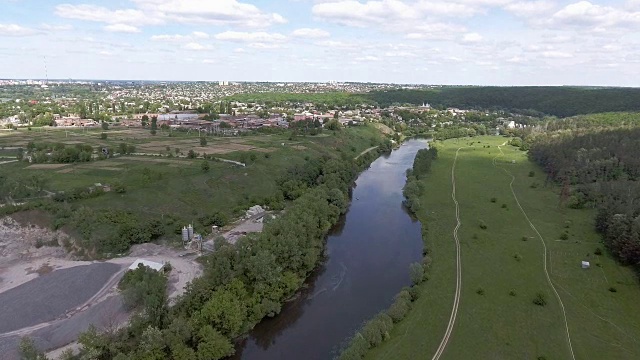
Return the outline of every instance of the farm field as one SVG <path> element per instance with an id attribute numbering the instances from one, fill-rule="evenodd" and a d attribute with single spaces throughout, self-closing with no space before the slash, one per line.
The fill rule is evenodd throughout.
<path id="1" fill-rule="evenodd" d="M 283 207 L 285 199 L 281 197 L 277 182 L 291 166 L 324 156 L 354 158 L 363 151 L 382 142 L 382 134 L 371 126 L 362 126 L 314 136 L 291 136 L 290 132 L 236 137 L 207 137 L 207 145 L 202 145 L 197 132 L 174 132 L 170 137 L 168 131 L 152 137 L 147 130 L 108 130 L 108 140 L 100 139 L 101 130 L 20 130 L 0 134 L 0 148 L 8 152 L 26 145 L 29 141 L 49 143 L 80 144 L 118 149 L 120 143 L 136 145 L 135 153 L 96 161 L 66 164 L 15 162 L 0 164 L 0 175 L 10 182 L 29 184 L 36 178 L 43 191 L 34 198 L 13 197 L 15 202 L 46 200 L 47 196 L 62 192 L 73 194 L 95 186 L 121 184 L 125 192 L 109 191 L 98 196 L 76 197 L 69 211 L 55 203 L 52 221 L 55 225 L 57 217 L 75 214 L 70 220 L 60 220 L 72 225 L 64 229 L 78 235 L 72 228 L 99 221 L 95 214 L 118 211 L 130 212 L 140 221 L 160 220 L 165 226 L 166 234 L 172 234 L 192 222 L 199 232 L 208 233 L 207 219 L 218 214 L 229 220 L 239 217 L 251 206 L 276 204 Z M 227 160 L 245 163 L 246 167 L 232 163 L 214 160 L 207 160 L 206 170 L 202 158 L 186 158 L 189 150 Z M 113 226 L 94 227 L 94 236 L 104 238 L 113 232 Z"/>
<path id="2" fill-rule="evenodd" d="M 431 359 L 440 345 L 451 315 L 456 285 L 456 254 L 453 230 L 456 225 L 455 206 L 452 200 L 451 172 L 456 152 L 460 148 L 455 171 L 456 183 L 456 196 L 460 209 L 461 287 L 460 302 L 452 333 L 439 359 L 640 359 L 640 314 L 636 309 L 640 299 L 640 286 L 631 270 L 620 266 L 609 256 L 594 229 L 594 211 L 569 209 L 559 204 L 559 189 L 551 185 L 545 186 L 545 175 L 540 168 L 527 160 L 526 153 L 509 146 L 502 146 L 503 156 L 498 146 L 506 142 L 503 137 L 480 137 L 471 139 L 436 142 L 440 157 L 433 162 L 431 173 L 422 181 L 425 189 L 421 198 L 422 212 L 417 216 L 427 229 L 426 243 L 433 261 L 428 272 L 430 279 L 420 286 L 421 294 L 406 319 L 394 327 L 389 340 L 369 352 L 367 359 Z M 540 235 L 530 226 L 510 189 L 511 177 L 508 172 L 514 175 L 513 189 L 525 213 Z M 547 305 L 541 307 L 532 302 L 541 293 Z M 546 246 L 546 265 L 551 284 L 546 277 L 543 241 Z M 590 261 L 591 268 L 582 270 L 581 261 Z M 597 249 L 602 249 L 602 255 L 595 255 Z"/>

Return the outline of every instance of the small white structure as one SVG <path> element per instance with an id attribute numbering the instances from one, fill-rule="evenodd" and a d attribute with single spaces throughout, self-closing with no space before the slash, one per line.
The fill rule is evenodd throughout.
<path id="1" fill-rule="evenodd" d="M 585 269 L 589 269 L 590 267 L 590 262 L 586 261 L 582 261 L 582 268 Z"/>
<path id="2" fill-rule="evenodd" d="M 161 271 L 164 267 L 164 264 L 151 261 L 142 259 L 137 259 L 129 268 L 129 270 L 133 270 L 137 269 L 139 264 L 141 264 L 150 268 L 157 271 Z"/>

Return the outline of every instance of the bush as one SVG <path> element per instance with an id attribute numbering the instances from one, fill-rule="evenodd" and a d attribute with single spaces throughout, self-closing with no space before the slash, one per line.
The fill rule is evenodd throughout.
<path id="1" fill-rule="evenodd" d="M 532 301 L 535 305 L 541 306 L 545 306 L 547 304 L 546 300 L 546 296 L 543 293 L 539 292 L 538 292 Z"/>
<path id="2" fill-rule="evenodd" d="M 516 290 L 514 289 L 513 289 L 509 291 L 509 295 L 515 297 L 517 294 Z"/>
<path id="3" fill-rule="evenodd" d="M 600 248 L 596 248 L 596 251 L 595 249 L 594 254 L 599 256 L 602 255 L 602 250 Z"/>
<path id="4" fill-rule="evenodd" d="M 608 290 L 613 293 L 617 292 L 617 289 L 614 287 L 609 287 L 609 288 Z"/>
<path id="5" fill-rule="evenodd" d="M 560 236 L 560 239 L 563 240 L 568 240 L 569 238 L 569 234 L 567 232 L 563 232 Z"/>
<path id="6" fill-rule="evenodd" d="M 106 140 L 108 137 L 107 133 L 103 133 L 105 132 L 101 133 L 100 137 L 102 140 Z"/>
<path id="7" fill-rule="evenodd" d="M 529 173 L 529 177 L 534 177 L 535 176 L 535 172 L 534 171 L 530 171 Z"/>
<path id="8" fill-rule="evenodd" d="M 112 187 L 115 193 L 122 194 L 126 193 L 126 188 L 123 183 L 119 181 L 115 181 L 112 186 Z"/>
<path id="9" fill-rule="evenodd" d="M 410 277 L 413 285 L 417 285 L 423 282 L 424 278 L 424 267 L 419 263 L 412 263 L 410 266 Z"/>
<path id="10" fill-rule="evenodd" d="M 482 230 L 486 230 L 487 228 L 487 226 L 485 222 L 481 220 L 480 221 L 479 226 Z"/>
<path id="11" fill-rule="evenodd" d="M 507 204 L 502 204 L 502 206 L 500 206 L 504 209 L 507 209 L 508 208 Z"/>
<path id="12" fill-rule="evenodd" d="M 513 256 L 515 260 L 519 262 L 520 261 L 522 260 L 522 256 L 518 253 L 515 253 L 517 254 L 513 254 L 515 255 Z"/>
<path id="13" fill-rule="evenodd" d="M 485 293 L 484 289 L 481 287 L 479 287 L 476 291 L 477 294 L 480 295 L 484 295 Z"/>
<path id="14" fill-rule="evenodd" d="M 418 287 L 414 286 L 410 287 L 405 287 L 404 286 L 403 291 L 407 291 L 410 295 L 411 298 L 411 302 L 414 302 L 419 298 L 420 294 Z"/>
<path id="15" fill-rule="evenodd" d="M 489 200 L 493 203 L 496 203 L 497 202 L 497 198 L 494 197 Z"/>
<path id="16" fill-rule="evenodd" d="M 205 146 L 207 145 L 207 141 L 206 137 L 200 137 L 200 146 Z"/>
<path id="17" fill-rule="evenodd" d="M 358 332 L 351 340 L 348 346 L 341 354 L 338 360 L 359 360 L 363 358 L 367 351 L 369 347 L 368 342 L 364 338 L 362 334 Z"/>
<path id="18" fill-rule="evenodd" d="M 523 236 L 521 239 L 521 240 L 526 242 L 526 240 L 527 242 L 529 238 L 527 236 Z"/>
<path id="19" fill-rule="evenodd" d="M 411 297 L 408 292 L 402 291 L 396 298 L 394 302 L 391 306 L 387 311 L 388 316 L 392 319 L 394 323 L 396 323 L 404 319 L 407 314 L 411 308 Z M 404 292 L 408 296 L 401 296 Z"/>

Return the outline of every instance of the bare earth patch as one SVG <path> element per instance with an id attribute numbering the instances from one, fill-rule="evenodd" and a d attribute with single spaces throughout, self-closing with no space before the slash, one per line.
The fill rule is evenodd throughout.
<path id="1" fill-rule="evenodd" d="M 69 164 L 36 164 L 26 167 L 26 169 L 57 169 L 69 166 Z"/>

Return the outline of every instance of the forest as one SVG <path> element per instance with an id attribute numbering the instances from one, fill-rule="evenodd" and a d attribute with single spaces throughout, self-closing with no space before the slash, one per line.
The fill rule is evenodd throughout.
<path id="1" fill-rule="evenodd" d="M 383 107 L 406 103 L 416 105 L 428 103 L 432 106 L 441 108 L 456 107 L 467 109 L 480 108 L 486 109 L 531 110 L 535 113 L 540 113 L 562 117 L 603 112 L 634 111 L 640 110 L 640 89 L 624 88 L 595 88 L 573 87 L 444 87 L 439 89 L 427 90 L 397 90 L 368 93 L 367 97 Z"/>
<path id="2" fill-rule="evenodd" d="M 640 270 L 640 128 L 623 128 L 582 134 L 565 133 L 561 135 L 548 134 L 537 136 L 529 152 L 530 159 L 544 168 L 548 176 L 547 180 L 556 182 L 562 185 L 560 200 L 562 204 L 574 208 L 597 208 L 595 223 L 596 228 L 603 236 L 604 243 L 614 256 L 624 265 L 631 265 Z"/>

